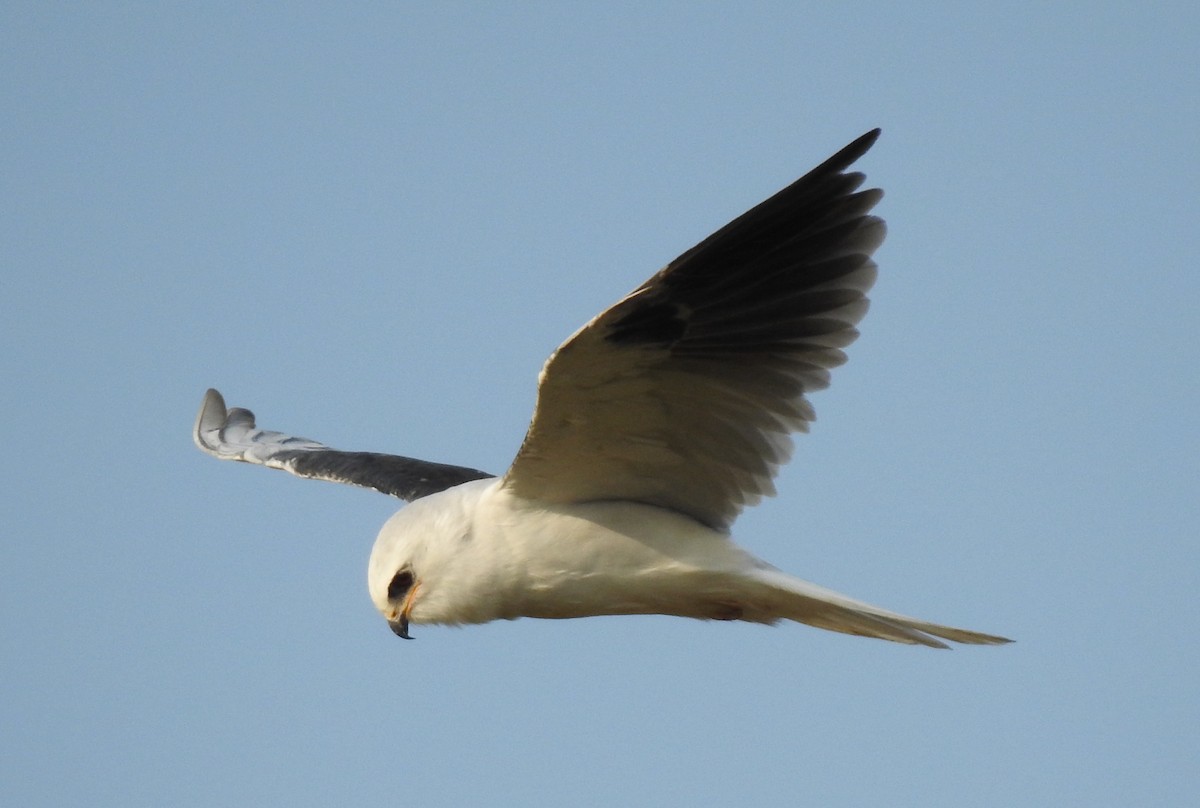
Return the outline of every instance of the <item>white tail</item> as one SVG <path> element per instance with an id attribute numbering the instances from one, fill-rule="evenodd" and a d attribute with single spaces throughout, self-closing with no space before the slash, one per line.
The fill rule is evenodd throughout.
<path id="1" fill-rule="evenodd" d="M 937 648 L 949 648 L 939 638 L 959 643 L 992 645 L 1010 643 L 1008 638 L 926 622 L 880 608 L 791 576 L 773 568 L 757 569 L 754 576 L 768 587 L 767 600 L 769 611 L 774 617 L 793 620 L 836 632 L 884 639 L 907 644 L 919 644 Z"/>

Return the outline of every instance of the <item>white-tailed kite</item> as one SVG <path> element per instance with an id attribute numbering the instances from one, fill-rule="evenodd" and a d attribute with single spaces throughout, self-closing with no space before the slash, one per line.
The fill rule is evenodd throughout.
<path id="1" fill-rule="evenodd" d="M 626 614 L 657 614 L 766 623 L 787 619 L 834 631 L 943 648 L 939 638 L 963 643 L 1000 644 L 1008 639 L 919 620 L 879 608 L 787 575 L 733 543 L 729 528 L 742 509 L 775 492 L 771 479 L 792 454 L 791 432 L 804 431 L 815 416 L 805 394 L 828 386 L 829 370 L 847 360 L 842 349 L 854 341 L 877 271 L 871 255 L 885 237 L 884 221 L 868 214 L 883 194 L 877 189 L 859 191 L 864 175 L 847 170 L 877 140 L 879 129 L 856 140 L 805 176 L 702 241 L 571 336 L 551 355 L 540 375 L 536 410 L 521 448 L 504 476 L 386 454 L 338 451 L 313 441 L 258 429 L 248 409 L 227 410 L 220 394 L 209 389 L 195 424 L 195 443 L 213 456 L 279 468 L 297 475 L 372 488 L 410 502 L 384 524 L 371 553 L 368 575 L 370 596 L 397 636 L 409 638 L 409 624 L 470 624 L 523 617 L 560 618 Z"/>

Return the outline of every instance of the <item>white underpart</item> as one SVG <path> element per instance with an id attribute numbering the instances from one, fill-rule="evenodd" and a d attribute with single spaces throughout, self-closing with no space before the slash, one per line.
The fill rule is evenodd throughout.
<path id="1" fill-rule="evenodd" d="M 368 580 L 371 597 L 381 612 L 395 619 L 396 604 L 388 602 L 387 587 L 397 570 L 408 565 L 417 572 L 418 590 L 409 618 L 412 623 L 464 624 L 522 617 L 563 618 L 626 614 L 660 614 L 707 619 L 736 619 L 764 623 L 788 619 L 835 631 L 944 648 L 936 636 L 964 643 L 1006 643 L 1004 638 L 929 623 L 872 606 L 783 573 L 737 546 L 729 537 L 690 518 L 664 509 L 628 502 L 607 502 L 546 505 L 517 498 L 497 480 L 480 480 L 417 500 L 394 515 L 382 528 L 371 555 Z"/>

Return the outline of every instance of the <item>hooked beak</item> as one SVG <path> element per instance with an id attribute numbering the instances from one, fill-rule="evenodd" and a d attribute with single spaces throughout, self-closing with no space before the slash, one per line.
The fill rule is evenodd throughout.
<path id="1" fill-rule="evenodd" d="M 402 615 L 395 620 L 389 620 L 388 624 L 391 630 L 399 637 L 406 639 L 415 639 L 408 634 L 409 622 L 406 616 Z"/>
<path id="2" fill-rule="evenodd" d="M 419 580 L 410 589 L 403 601 L 396 619 L 388 620 L 388 625 L 394 634 L 401 638 L 408 640 L 415 639 L 408 633 L 409 625 L 409 616 L 415 601 L 415 596 L 420 586 Z"/>

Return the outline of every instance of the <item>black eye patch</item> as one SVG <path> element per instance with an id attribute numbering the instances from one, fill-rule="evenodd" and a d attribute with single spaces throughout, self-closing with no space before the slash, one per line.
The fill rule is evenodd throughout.
<path id="1" fill-rule="evenodd" d="M 400 570 L 393 578 L 389 584 L 387 592 L 388 599 L 392 601 L 398 600 L 406 594 L 413 584 L 414 577 L 411 571 L 405 570 Z"/>

